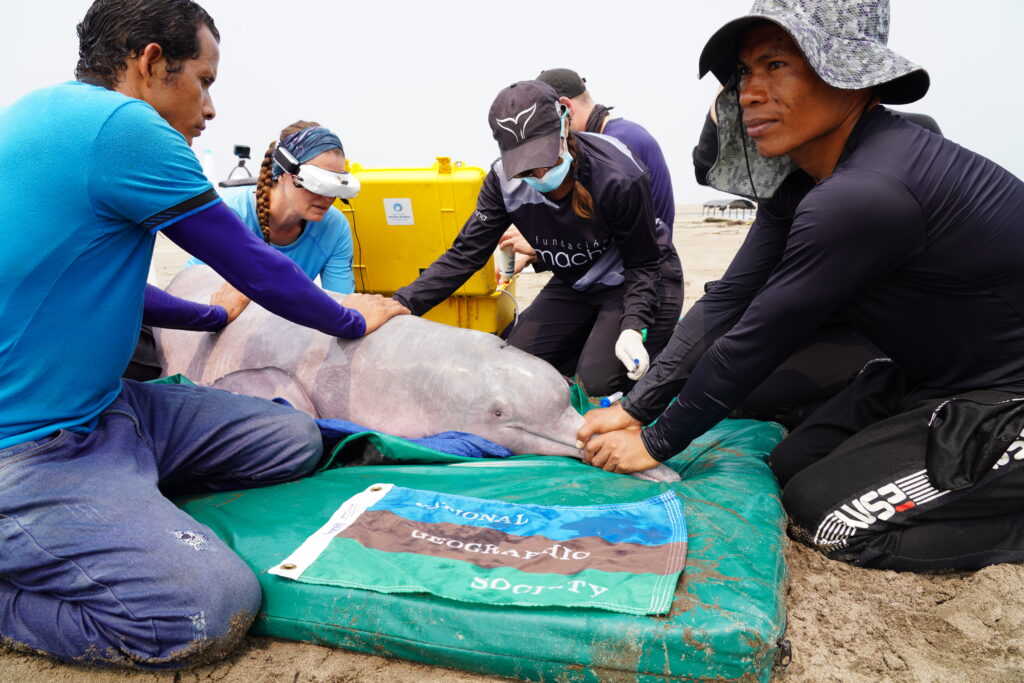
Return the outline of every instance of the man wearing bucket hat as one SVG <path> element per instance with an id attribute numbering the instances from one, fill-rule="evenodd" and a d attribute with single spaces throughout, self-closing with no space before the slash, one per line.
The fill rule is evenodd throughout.
<path id="1" fill-rule="evenodd" d="M 841 318 L 826 322 L 749 395 L 729 416 L 735 418 L 747 418 L 774 421 L 792 429 L 830 398 L 846 386 L 867 362 L 884 354 L 860 331 Z M 719 155 L 717 116 L 714 100 L 692 154 L 697 183 L 708 186 L 707 176 Z M 941 129 L 933 118 L 924 114 L 891 110 L 891 112 L 941 136 Z M 718 280 L 703 284 L 706 293 Z M 741 195 L 753 198 L 749 188 Z"/>
<path id="2" fill-rule="evenodd" d="M 672 456 L 727 413 L 828 318 L 841 314 L 890 357 L 869 363 L 848 387 L 818 409 L 777 447 L 768 461 L 778 478 L 794 535 L 834 558 L 866 566 L 906 570 L 965 569 L 1024 559 L 1024 282 L 1023 182 L 996 164 L 891 113 L 878 103 L 911 103 L 926 94 L 928 73 L 887 48 L 888 3 L 876 0 L 837 3 L 806 0 L 758 0 L 749 14 L 725 25 L 708 42 L 701 57 L 701 74 L 712 71 L 726 87 L 717 104 L 720 151 L 708 181 L 720 190 L 758 197 L 760 204 L 754 225 L 722 280 L 689 311 L 654 367 L 619 407 L 598 412 L 579 431 L 592 463 L 614 471 L 635 471 Z"/>
<path id="3" fill-rule="evenodd" d="M 571 131 L 569 110 L 552 87 L 539 81 L 521 81 L 501 90 L 491 107 L 487 118 L 501 154 L 485 178 L 474 213 L 462 229 L 451 247 L 412 283 L 396 291 L 395 298 L 416 314 L 421 315 L 453 293 L 469 276 L 483 266 L 512 222 L 554 276 L 517 320 L 507 342 L 548 361 L 566 374 L 575 375 L 589 396 L 623 391 L 647 371 L 649 360 L 661 350 L 671 335 L 682 305 L 681 266 L 665 227 L 655 219 L 647 169 L 638 163 L 625 145 L 609 137 Z"/>

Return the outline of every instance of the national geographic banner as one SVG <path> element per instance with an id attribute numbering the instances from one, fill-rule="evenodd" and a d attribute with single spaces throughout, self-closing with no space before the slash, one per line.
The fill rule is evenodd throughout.
<path id="1" fill-rule="evenodd" d="M 672 491 L 639 502 L 589 506 L 543 506 L 473 498 L 383 484 L 372 485 L 343 504 L 328 522 L 269 573 L 303 582 L 359 588 L 384 592 L 426 592 L 454 600 L 502 605 L 591 607 L 632 614 L 661 614 L 669 611 L 676 583 L 685 563 L 687 533 L 680 502 Z"/>

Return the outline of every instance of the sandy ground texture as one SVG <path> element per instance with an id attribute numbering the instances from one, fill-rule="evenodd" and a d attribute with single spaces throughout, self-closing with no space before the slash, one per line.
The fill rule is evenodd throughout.
<path id="1" fill-rule="evenodd" d="M 975 572 L 925 575 L 861 569 L 833 562 L 797 543 L 790 543 L 786 553 L 790 571 L 788 591 L 788 637 L 792 643 L 793 659 L 788 668 L 775 670 L 776 679 L 786 681 L 830 681 L 853 683 L 880 681 L 1024 681 L 1024 565 L 998 565 Z M 0 648 L 0 682 L 17 681 L 103 682 L 216 681 L 258 683 L 275 681 L 344 682 L 413 681 L 457 683 L 498 679 L 392 659 L 276 639 L 249 637 L 231 657 L 218 663 L 186 672 L 162 674 L 100 670 L 62 664 L 44 657 L 16 653 Z M 745 222 L 705 222 L 698 207 L 686 207 L 677 218 L 675 239 L 686 273 L 686 307 L 701 294 L 703 282 L 719 277 L 747 233 Z M 161 236 L 155 259 L 160 284 L 166 284 L 187 257 Z M 523 304 L 529 301 L 546 279 L 540 275 L 525 275 L 517 291 Z"/>

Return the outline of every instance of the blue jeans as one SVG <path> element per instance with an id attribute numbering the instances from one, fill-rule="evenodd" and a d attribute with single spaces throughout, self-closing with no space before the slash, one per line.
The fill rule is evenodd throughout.
<path id="1" fill-rule="evenodd" d="M 116 664 L 153 669 L 178 667 L 212 659 L 231 648 L 245 634 L 259 607 L 262 593 L 251 569 L 207 528 L 169 502 L 165 495 L 258 487 L 288 481 L 313 471 L 323 450 L 317 425 L 307 415 L 269 401 L 206 388 L 175 385 L 149 385 L 124 380 L 121 395 L 102 413 L 98 427 L 87 436 L 63 430 L 44 439 L 0 450 L 0 638 L 5 644 L 44 652 L 66 660 L 97 664 Z"/>

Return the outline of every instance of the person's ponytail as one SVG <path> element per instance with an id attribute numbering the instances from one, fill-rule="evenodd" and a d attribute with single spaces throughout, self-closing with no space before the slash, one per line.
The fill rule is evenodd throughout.
<path id="1" fill-rule="evenodd" d="M 270 243 L 270 194 L 273 183 L 272 170 L 272 156 L 276 146 L 276 142 L 271 142 L 266 152 L 259 171 L 255 196 L 256 209 L 258 220 L 265 242 Z"/>
<path id="2" fill-rule="evenodd" d="M 573 188 L 572 207 L 574 212 L 578 217 L 589 219 L 594 217 L 593 208 L 593 198 L 589 192 L 578 179 L 577 170 L 580 159 L 575 135 L 570 131 L 567 136 L 567 147 L 574 160 L 572 165 L 573 183 Z"/>

